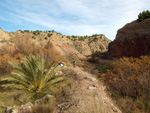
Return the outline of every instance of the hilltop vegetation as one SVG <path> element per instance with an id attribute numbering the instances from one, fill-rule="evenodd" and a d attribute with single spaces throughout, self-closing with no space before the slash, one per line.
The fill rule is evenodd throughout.
<path id="1" fill-rule="evenodd" d="M 65 37 L 66 37 L 71 40 L 74 41 L 78 40 L 81 41 L 85 41 L 85 39 L 89 39 L 94 37 L 94 39 L 90 39 L 92 40 L 89 42 L 95 41 L 95 43 L 98 39 L 98 37 L 101 39 L 106 36 L 103 34 L 94 34 L 91 36 L 86 36 L 88 35 L 84 36 L 74 36 L 76 35 L 68 36 L 70 35 L 66 36 L 61 34 L 62 33 L 55 32 L 53 29 L 52 31 L 48 30 L 44 31 L 38 30 L 33 31 L 27 30 L 21 31 L 23 30 L 17 30 L 20 31 L 22 33 L 33 33 L 35 37 L 36 36 L 39 35 L 41 33 L 48 33 L 47 36 L 47 37 L 51 37 L 52 36 L 54 32 L 58 34 L 62 35 L 62 38 Z M 108 40 L 107 40 L 108 42 L 110 41 Z"/>
<path id="2" fill-rule="evenodd" d="M 146 11 L 144 11 L 139 14 L 138 17 L 137 21 L 141 22 L 142 21 L 146 19 L 150 18 L 150 11 L 148 10 Z"/>

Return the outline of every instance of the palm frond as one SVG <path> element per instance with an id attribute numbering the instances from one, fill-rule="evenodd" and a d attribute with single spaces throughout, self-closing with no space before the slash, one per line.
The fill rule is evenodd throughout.
<path id="1" fill-rule="evenodd" d="M 45 92 L 48 92 L 49 87 L 53 86 L 55 84 L 62 82 L 64 79 L 64 77 L 60 76 L 56 76 L 55 73 L 56 73 L 55 70 L 57 67 L 59 65 L 54 63 L 54 62 L 50 65 L 48 69 L 45 69 L 46 65 L 46 58 L 44 57 L 38 56 L 34 56 L 30 55 L 29 57 L 23 58 L 22 57 L 22 62 L 21 64 L 17 63 L 10 63 L 13 67 L 14 65 L 15 70 L 12 71 L 12 76 L 10 77 L 5 78 L 0 81 L 2 81 L 2 85 L 0 86 L 7 88 L 11 88 L 20 89 L 26 91 L 26 93 L 33 93 L 34 96 L 37 95 L 45 94 Z"/>

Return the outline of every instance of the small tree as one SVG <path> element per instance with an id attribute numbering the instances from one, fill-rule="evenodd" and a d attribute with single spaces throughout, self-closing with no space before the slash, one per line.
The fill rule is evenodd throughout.
<path id="1" fill-rule="evenodd" d="M 148 10 L 146 11 L 144 11 L 138 15 L 138 17 L 137 21 L 139 21 L 139 22 L 144 20 L 150 18 L 150 11 Z"/>

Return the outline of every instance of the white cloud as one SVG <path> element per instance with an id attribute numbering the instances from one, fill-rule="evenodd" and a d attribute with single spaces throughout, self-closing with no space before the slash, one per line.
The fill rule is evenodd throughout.
<path id="1" fill-rule="evenodd" d="M 142 0 L 144 1 L 138 0 L 104 0 L 12 0 L 5 0 L 5 2 L 0 1 L 0 10 L 5 10 L 3 14 L 0 16 L 0 20 L 4 20 L 16 23 L 17 24 L 23 26 L 25 22 L 26 23 L 25 28 L 28 29 L 28 28 L 32 29 L 40 29 L 53 29 L 64 34 L 75 35 L 85 35 L 100 34 L 104 34 L 109 38 L 112 40 L 114 39 L 116 34 L 117 30 L 125 25 L 125 24 L 137 19 L 137 15 L 142 11 L 147 9 L 150 10 L 149 4 L 150 0 Z M 3 12 L 1 11 L 0 11 L 1 14 Z M 27 27 L 27 25 L 31 26 Z"/>

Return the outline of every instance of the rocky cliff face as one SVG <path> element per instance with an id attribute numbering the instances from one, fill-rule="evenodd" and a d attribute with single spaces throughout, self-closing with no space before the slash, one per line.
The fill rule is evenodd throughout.
<path id="1" fill-rule="evenodd" d="M 111 59 L 114 58 L 119 58 L 124 56 L 127 57 L 138 57 L 143 55 L 147 55 L 150 54 L 150 19 L 147 19 L 141 22 L 134 21 L 126 25 L 122 28 L 118 30 L 115 40 L 109 44 L 108 50 L 109 56 Z"/>

